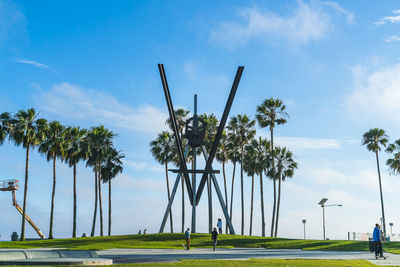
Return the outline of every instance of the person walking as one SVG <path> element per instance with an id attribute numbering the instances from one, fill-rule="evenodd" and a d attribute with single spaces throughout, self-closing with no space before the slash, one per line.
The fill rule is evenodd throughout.
<path id="1" fill-rule="evenodd" d="M 219 234 L 222 234 L 222 222 L 221 218 L 219 218 L 217 224 L 217 226 L 219 230 Z"/>
<path id="2" fill-rule="evenodd" d="M 190 248 L 190 228 L 187 228 L 187 230 L 185 232 L 186 246 L 186 250 L 189 250 Z"/>
<path id="3" fill-rule="evenodd" d="M 373 240 L 375 244 L 375 258 L 378 259 L 378 255 L 383 258 L 385 259 L 387 258 L 383 256 L 383 251 L 382 244 L 381 233 L 379 224 L 376 224 L 374 229 L 373 232 Z"/>
<path id="4" fill-rule="evenodd" d="M 214 248 L 213 246 L 213 251 L 217 250 L 216 249 L 218 234 L 217 229 L 215 226 L 212 232 L 212 237 Z"/>

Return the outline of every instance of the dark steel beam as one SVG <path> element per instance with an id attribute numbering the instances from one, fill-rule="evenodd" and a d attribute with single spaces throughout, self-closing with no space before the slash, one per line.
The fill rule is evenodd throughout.
<path id="1" fill-rule="evenodd" d="M 220 170 L 190 170 L 184 171 L 180 169 L 168 169 L 168 171 L 170 171 L 174 173 L 186 173 L 184 172 L 189 173 L 214 173 L 219 174 L 220 172 Z"/>
<path id="2" fill-rule="evenodd" d="M 212 163 L 214 159 L 225 125 L 232 105 L 238 87 L 244 67 L 245 66 L 239 66 L 229 95 L 220 123 L 217 131 L 216 136 L 211 149 L 208 160 L 207 159 L 205 170 L 212 170 Z M 203 190 L 207 179 L 207 173 L 203 173 L 196 195 L 195 205 L 198 205 Z"/>
<path id="3" fill-rule="evenodd" d="M 194 201 L 193 197 L 193 193 L 189 176 L 187 172 L 187 168 L 182 146 L 181 140 L 178 127 L 172 102 L 167 81 L 163 64 L 158 64 L 158 66 L 162 83 L 167 104 L 173 130 L 178 151 L 180 168 L 183 172 L 182 173 L 184 176 L 185 181 L 187 190 L 191 204 L 193 205 Z"/>

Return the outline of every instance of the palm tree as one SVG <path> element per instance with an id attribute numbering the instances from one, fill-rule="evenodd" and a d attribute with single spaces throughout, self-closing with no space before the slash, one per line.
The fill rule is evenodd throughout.
<path id="1" fill-rule="evenodd" d="M 189 113 L 189 110 L 184 109 L 180 108 L 175 111 L 174 112 L 177 124 L 178 124 L 178 130 L 181 137 L 183 140 L 183 131 L 185 127 L 187 118 Z M 185 184 L 184 175 L 181 175 L 182 195 L 182 225 L 181 230 L 182 234 L 184 232 L 185 222 L 185 205 L 184 196 L 185 188 L 184 190 Z M 173 129 L 171 121 L 169 117 L 166 121 L 166 124 L 168 124 L 171 130 Z"/>
<path id="2" fill-rule="evenodd" d="M 245 154 L 243 160 L 243 168 L 247 175 L 251 177 L 252 178 L 251 195 L 251 199 L 250 220 L 250 225 L 249 234 L 251 237 L 252 233 L 253 213 L 253 209 L 254 191 L 254 178 L 256 170 L 256 158 L 257 156 L 255 152 L 256 151 L 251 148 L 251 144 L 253 140 L 250 140 L 250 144 L 245 147 Z"/>
<path id="3" fill-rule="evenodd" d="M 236 167 L 237 162 L 239 162 L 240 158 L 240 154 L 238 148 L 232 139 L 232 136 L 228 136 L 228 140 L 229 140 L 226 148 L 229 160 L 232 162 L 233 166 L 232 176 L 231 189 L 230 211 L 230 217 L 232 222 L 233 220 L 232 221 L 233 212 L 233 206 L 234 186 L 234 182 Z"/>
<path id="4" fill-rule="evenodd" d="M 9 131 L 9 125 L 11 117 L 9 113 L 7 112 L 5 112 L 0 114 L 0 145 L 3 144 L 3 143 L 6 138 Z"/>
<path id="5" fill-rule="evenodd" d="M 229 141 L 226 134 L 226 131 L 223 131 L 217 151 L 216 156 L 217 161 L 218 161 L 223 164 L 222 165 L 224 183 L 225 201 L 227 210 L 229 210 L 228 202 L 227 187 L 226 176 L 225 165 L 228 161 L 229 159 L 228 154 L 228 150 L 227 148 Z M 228 225 L 226 222 L 226 228 L 225 233 L 228 233 Z"/>
<path id="6" fill-rule="evenodd" d="M 240 154 L 241 174 L 241 208 L 242 213 L 241 228 L 241 235 L 245 234 L 244 233 L 244 194 L 243 189 L 244 191 L 243 176 L 243 166 L 244 148 L 247 143 L 254 137 L 256 132 L 254 128 L 255 121 L 250 119 L 246 114 L 242 115 L 240 114 L 235 117 L 232 117 L 229 122 L 228 128 L 233 139 L 235 139 L 235 143 L 238 145 Z"/>
<path id="7" fill-rule="evenodd" d="M 380 192 L 381 204 L 382 217 L 383 223 L 383 228 L 384 236 L 386 239 L 386 228 L 384 211 L 384 207 L 382 190 L 381 179 L 378 153 L 381 149 L 381 145 L 382 146 L 386 147 L 386 145 L 388 141 L 388 137 L 383 129 L 374 128 L 363 134 L 362 145 L 366 145 L 368 150 L 374 152 L 376 157 L 377 168 L 378 174 Z"/>
<path id="8" fill-rule="evenodd" d="M 172 151 L 174 144 L 174 142 L 170 133 L 166 131 L 162 131 L 155 140 L 150 143 L 151 148 L 151 152 L 154 158 L 161 164 L 165 166 L 165 170 L 167 189 L 168 199 L 168 203 L 170 200 L 170 192 L 168 172 L 168 164 L 172 159 Z M 173 232 L 173 224 L 172 209 L 170 209 L 170 228 L 172 234 Z"/>
<path id="9" fill-rule="evenodd" d="M 117 151 L 114 147 L 109 148 L 109 149 L 106 154 L 106 158 L 101 169 L 103 183 L 108 182 L 109 197 L 108 202 L 109 207 L 108 212 L 109 210 L 108 219 L 108 236 L 111 236 L 111 180 L 115 178 L 118 174 L 118 173 L 122 173 L 123 169 L 123 165 L 122 160 L 125 156 L 121 151 Z"/>
<path id="10" fill-rule="evenodd" d="M 400 174 L 400 138 L 393 143 L 394 144 L 389 144 L 386 150 L 386 152 L 393 154 L 393 158 L 389 158 L 386 163 L 387 166 L 389 167 L 391 174 Z"/>
<path id="11" fill-rule="evenodd" d="M 276 176 L 278 176 L 279 183 L 278 186 L 278 199 L 277 204 L 276 215 L 275 230 L 274 237 L 277 237 L 278 228 L 279 214 L 280 209 L 281 189 L 281 181 L 286 181 L 284 180 L 288 177 L 293 177 L 294 173 L 294 169 L 298 168 L 297 167 L 297 163 L 294 161 L 292 152 L 287 149 L 286 147 L 280 148 L 281 147 L 276 147 L 276 164 L 275 168 L 272 169 L 276 171 Z"/>
<path id="12" fill-rule="evenodd" d="M 45 154 L 47 161 L 53 161 L 53 182 L 51 202 L 50 222 L 49 227 L 49 239 L 53 239 L 53 230 L 54 208 L 55 195 L 56 183 L 56 158 L 63 159 L 65 154 L 64 135 L 64 129 L 66 128 L 57 121 L 51 121 L 46 128 L 45 133 L 46 136 L 44 141 L 40 145 L 38 149 L 39 153 Z"/>
<path id="13" fill-rule="evenodd" d="M 65 130 L 65 134 L 66 154 L 64 160 L 68 163 L 69 167 L 73 167 L 73 224 L 72 237 L 75 238 L 76 236 L 76 229 L 77 207 L 77 201 L 76 178 L 76 166 L 78 162 L 85 159 L 85 147 L 84 142 L 87 131 L 86 129 L 82 129 L 82 130 L 78 127 L 69 127 Z"/>
<path id="14" fill-rule="evenodd" d="M 91 236 L 94 236 L 96 219 L 97 211 L 97 197 L 99 202 L 100 216 L 100 235 L 103 236 L 103 219 L 102 208 L 101 185 L 101 165 L 104 160 L 105 156 L 105 152 L 112 146 L 112 140 L 115 135 L 114 133 L 107 129 L 103 125 L 99 125 L 101 126 L 91 128 L 86 137 L 87 139 L 87 159 L 88 157 L 87 165 L 94 166 L 95 176 L 95 203 L 93 219 L 92 227 Z"/>
<path id="15" fill-rule="evenodd" d="M 265 220 L 264 205 L 263 182 L 263 172 L 267 169 L 268 165 L 268 159 L 270 151 L 270 142 L 266 139 L 260 137 L 257 139 L 253 139 L 246 147 L 246 153 L 252 161 L 251 165 L 255 174 L 259 175 L 260 179 L 260 194 L 261 218 L 262 236 L 265 237 Z"/>
<path id="16" fill-rule="evenodd" d="M 17 145 L 21 145 L 25 148 L 26 152 L 25 169 L 25 181 L 24 192 L 23 209 L 22 218 L 21 235 L 20 240 L 23 241 L 25 240 L 25 226 L 26 204 L 28 187 L 29 159 L 29 151 L 37 146 L 44 140 L 45 136 L 44 129 L 46 128 L 47 122 L 45 119 L 37 119 L 38 115 L 33 107 L 32 109 L 18 111 L 15 115 L 10 121 L 10 130 L 9 134 L 11 139 Z"/>
<path id="17" fill-rule="evenodd" d="M 269 127 L 270 131 L 271 141 L 271 146 L 270 146 L 272 158 L 272 163 L 273 169 L 275 165 L 274 160 L 274 139 L 273 132 L 276 125 L 281 125 L 286 123 L 289 116 L 287 112 L 285 111 L 286 107 L 281 100 L 277 99 L 270 98 L 264 100 L 261 105 L 257 106 L 257 111 L 256 118 L 258 123 L 261 128 Z M 275 179 L 274 182 L 274 203 L 272 219 L 271 228 L 271 232 L 270 236 L 272 237 L 274 232 L 275 212 L 276 194 L 275 195 L 276 190 Z"/>

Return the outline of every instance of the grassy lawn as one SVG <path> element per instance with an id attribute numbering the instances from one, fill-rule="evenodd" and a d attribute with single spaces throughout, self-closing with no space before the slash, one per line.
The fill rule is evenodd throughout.
<path id="1" fill-rule="evenodd" d="M 206 266 L 220 267 L 251 266 L 262 266 L 285 267 L 349 267 L 347 266 L 356 267 L 360 267 L 377 266 L 367 261 L 361 260 L 295 260 L 273 259 L 251 259 L 247 260 L 183 260 L 178 263 L 163 263 L 141 264 L 136 264 L 114 265 L 112 266 L 136 266 L 157 267 L 166 266 L 177 267 L 182 266 L 199 267 Z"/>
<path id="2" fill-rule="evenodd" d="M 184 242 L 184 238 L 183 234 L 173 234 L 166 233 L 162 234 L 134 235 L 126 235 L 106 237 L 91 237 L 71 239 L 61 239 L 14 242 L 0 242 L 0 248 L 38 248 L 43 247 L 73 249 L 76 250 L 98 250 L 116 248 L 168 248 L 181 249 Z M 245 247 L 250 247 L 257 248 L 262 247 L 270 249 L 295 249 L 318 250 L 364 251 L 368 251 L 368 242 L 364 241 L 315 240 L 292 239 L 261 237 L 254 237 L 235 235 L 219 235 L 218 247 L 222 248 Z M 192 234 L 192 246 L 195 248 L 207 248 L 211 247 L 211 239 L 209 234 Z M 400 253 L 400 242 L 388 242 L 384 244 L 385 252 Z"/>

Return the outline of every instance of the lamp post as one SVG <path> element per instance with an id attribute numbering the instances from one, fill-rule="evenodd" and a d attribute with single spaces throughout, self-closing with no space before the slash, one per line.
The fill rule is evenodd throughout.
<path id="1" fill-rule="evenodd" d="M 393 223 L 391 221 L 389 224 L 391 228 L 391 235 L 393 235 L 392 231 Z"/>
<path id="2" fill-rule="evenodd" d="M 319 206 L 320 204 L 323 210 L 323 240 L 326 240 L 325 231 L 325 207 L 336 206 L 342 207 L 341 206 L 343 205 L 341 204 L 335 204 L 325 205 L 325 203 L 326 203 L 328 199 L 327 198 L 323 198 L 318 204 Z"/>
<path id="3" fill-rule="evenodd" d="M 305 229 L 306 219 L 303 219 L 302 221 L 304 228 L 304 239 L 306 239 L 306 230 Z"/>

